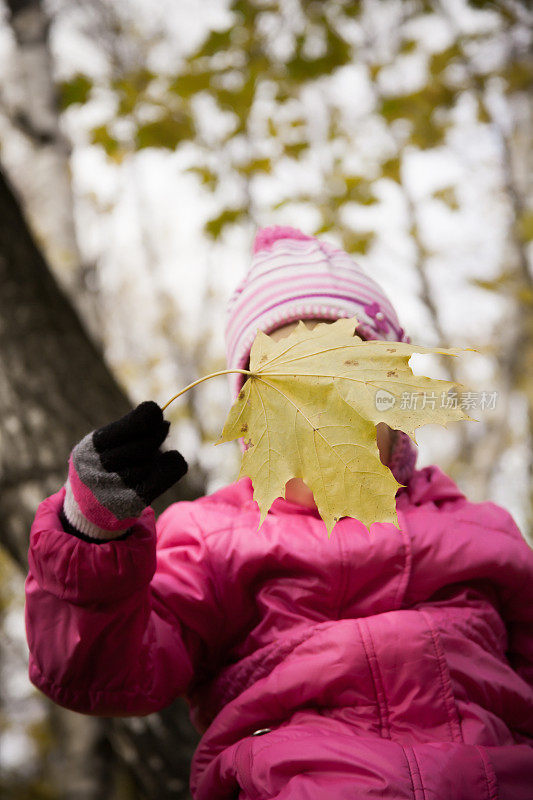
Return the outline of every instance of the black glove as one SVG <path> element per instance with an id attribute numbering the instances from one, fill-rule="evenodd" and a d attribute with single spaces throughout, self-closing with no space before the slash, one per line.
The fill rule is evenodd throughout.
<path id="1" fill-rule="evenodd" d="M 133 525 L 145 507 L 185 475 L 188 467 L 182 455 L 177 450 L 163 451 L 159 449 L 168 434 L 170 422 L 164 420 L 161 408 L 154 401 L 145 401 L 120 419 L 90 433 L 75 446 L 70 457 L 62 521 L 65 529 L 84 538 L 101 541 L 118 538 Z"/>

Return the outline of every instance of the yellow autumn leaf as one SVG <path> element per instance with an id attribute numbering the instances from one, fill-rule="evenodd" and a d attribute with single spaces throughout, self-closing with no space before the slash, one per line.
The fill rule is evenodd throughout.
<path id="1" fill-rule="evenodd" d="M 389 469 L 381 463 L 376 438 L 376 424 L 381 421 L 408 434 L 416 442 L 415 429 L 429 423 L 447 424 L 451 421 L 474 419 L 449 401 L 449 393 L 461 384 L 414 375 L 407 362 L 413 353 L 430 353 L 457 356 L 465 350 L 424 347 L 413 344 L 384 341 L 363 341 L 354 334 L 357 318 L 318 324 L 311 332 L 302 322 L 288 337 L 276 342 L 262 332 L 258 332 L 251 351 L 249 376 L 231 409 L 217 444 L 243 437 L 248 446 L 243 455 L 239 477 L 251 477 L 262 524 L 274 499 L 284 496 L 286 483 L 293 477 L 301 478 L 313 492 L 316 505 L 330 536 L 335 523 L 343 516 L 355 517 L 368 527 L 374 522 L 391 522 L 398 526 L 395 497 L 399 485 Z M 405 396 L 417 408 L 409 408 Z"/>

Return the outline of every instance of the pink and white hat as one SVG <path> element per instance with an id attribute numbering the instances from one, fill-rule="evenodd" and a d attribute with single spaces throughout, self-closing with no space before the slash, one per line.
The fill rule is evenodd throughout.
<path id="1" fill-rule="evenodd" d="M 246 369 L 252 344 L 258 331 L 268 333 L 291 322 L 302 319 L 317 319 L 332 320 L 356 316 L 361 321 L 356 330 L 365 340 L 411 341 L 400 325 L 395 309 L 381 287 L 343 250 L 291 227 L 274 226 L 260 229 L 253 244 L 253 259 L 250 269 L 233 294 L 228 304 L 226 331 L 226 352 L 228 368 Z M 401 431 L 393 431 L 388 465 L 397 480 L 404 485 L 408 482 L 415 468 L 417 449 L 408 435 Z M 245 377 L 237 373 L 228 376 L 233 397 L 237 396 Z"/>
<path id="2" fill-rule="evenodd" d="M 235 291 L 228 304 L 226 332 L 226 352 L 228 368 L 245 369 L 252 344 L 259 330 L 267 333 L 296 320 L 313 318 L 331 320 L 356 316 L 361 321 L 356 330 L 365 339 L 380 339 L 392 341 L 410 341 L 401 327 L 396 313 L 389 299 L 379 285 L 343 250 L 291 227 L 274 226 L 260 229 L 254 241 L 252 263 L 248 272 Z M 237 395 L 243 383 L 243 375 L 229 375 L 233 397 Z"/>

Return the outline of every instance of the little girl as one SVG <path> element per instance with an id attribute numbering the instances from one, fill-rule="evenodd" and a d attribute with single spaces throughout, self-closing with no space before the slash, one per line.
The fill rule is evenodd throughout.
<path id="1" fill-rule="evenodd" d="M 179 452 L 159 450 L 170 428 L 157 404 L 146 401 L 120 420 L 87 435 L 72 451 L 66 485 L 40 505 L 31 532 L 26 610 L 30 681 L 58 704 L 81 713 L 108 716 L 146 715 L 163 709 L 182 694 L 188 699 L 192 723 L 204 734 L 192 761 L 190 787 L 195 800 L 358 800 L 376 797 L 405 800 L 532 800 L 533 791 L 533 555 L 509 513 L 492 502 L 472 504 L 437 466 L 415 469 L 416 451 L 408 436 L 379 423 L 379 455 L 401 484 L 396 495 L 399 526 L 342 518 L 329 538 L 308 488 L 297 478 L 288 483 L 285 498 L 276 499 L 258 533 L 259 512 L 248 477 L 198 500 L 171 505 L 156 522 L 149 503 L 186 473 L 187 465 Z M 299 319 L 313 322 L 358 316 L 360 338 L 408 342 L 390 302 L 378 285 L 341 250 L 291 228 L 262 229 L 255 240 L 253 264 L 230 302 L 227 329 L 228 368 L 245 368 L 258 329 L 281 339 Z M 232 375 L 232 393 L 240 391 L 242 375 Z"/>

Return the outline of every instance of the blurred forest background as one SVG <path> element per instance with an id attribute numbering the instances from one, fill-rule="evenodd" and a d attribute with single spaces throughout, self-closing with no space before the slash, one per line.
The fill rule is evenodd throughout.
<path id="1" fill-rule="evenodd" d="M 414 343 L 477 348 L 453 364 L 415 355 L 411 364 L 427 374 L 459 380 L 474 393 L 470 414 L 480 420 L 443 429 L 421 429 L 419 466 L 437 462 L 473 501 L 492 500 L 509 509 L 526 537 L 532 536 L 533 330 L 533 13 L 529 1 L 421 0 L 278 0 L 0 0 L 0 669 L 0 795 L 16 800 L 188 798 L 188 765 L 198 739 L 182 699 L 161 714 L 116 721 L 87 717 L 57 708 L 28 683 L 23 608 L 28 532 L 37 504 L 64 483 L 68 453 L 81 436 L 147 398 L 162 403 L 188 382 L 224 366 L 225 301 L 246 270 L 255 229 L 268 224 L 291 224 L 343 246 L 383 285 Z M 172 442 L 190 462 L 188 479 L 159 504 L 212 491 L 236 478 L 238 447 L 213 447 L 229 407 L 230 395 L 223 378 L 210 381 L 171 407 Z M 482 409 L 483 390 L 497 399 Z"/>

